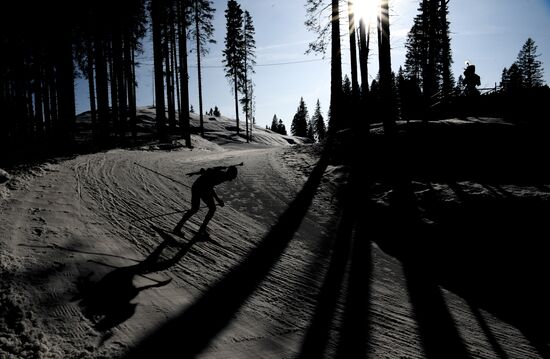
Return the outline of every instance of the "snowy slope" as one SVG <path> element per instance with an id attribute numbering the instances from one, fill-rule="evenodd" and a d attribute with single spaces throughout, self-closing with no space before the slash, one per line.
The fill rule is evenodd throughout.
<path id="1" fill-rule="evenodd" d="M 334 257 L 339 243 L 334 236 L 339 222 L 336 193 L 348 176 L 345 167 L 328 166 L 297 233 L 289 239 L 272 235 L 274 226 L 284 232 L 286 222 L 279 221 L 314 169 L 318 156 L 318 148 L 288 146 L 288 141 L 269 131 L 255 129 L 263 144 L 247 144 L 232 133 L 232 120 L 222 119 L 205 120 L 206 140 L 193 135 L 194 149 L 182 148 L 180 141 L 168 148 L 154 142 L 131 149 L 116 149 L 47 162 L 4 183 L 5 197 L 0 204 L 0 358 L 117 358 L 138 348 L 171 350 L 185 358 L 198 351 L 201 358 L 293 358 L 308 348 L 332 359 L 343 345 L 370 351 L 369 357 L 416 358 L 466 352 L 471 357 L 480 357 L 541 358 L 538 344 L 492 306 L 467 301 L 468 295 L 452 286 L 461 281 L 431 282 L 431 271 L 418 273 L 412 270 L 415 257 L 438 269 L 437 274 L 453 273 L 452 268 L 466 268 L 467 280 L 481 290 L 506 290 L 507 286 L 488 286 L 479 272 L 497 242 L 493 241 L 480 252 L 473 251 L 498 223 L 500 213 L 511 223 L 507 206 L 486 221 L 458 211 L 465 198 L 475 205 L 493 199 L 496 207 L 481 207 L 471 213 L 485 215 L 484 208 L 494 209 L 510 197 L 544 202 L 549 196 L 548 185 L 486 184 L 470 178 L 451 183 L 414 178 L 412 190 L 419 203 L 421 222 L 428 227 L 443 217 L 457 220 L 454 236 L 439 230 L 433 238 L 413 237 L 407 224 L 388 222 L 392 192 L 386 183 L 375 183 L 372 188 L 376 214 L 361 222 L 393 229 L 389 232 L 372 232 L 361 252 L 355 243 L 351 265 Z M 173 227 L 181 215 L 175 212 L 188 208 L 192 181 L 185 173 L 212 166 L 242 163 L 236 180 L 219 186 L 218 193 L 227 205 L 218 209 L 210 225 L 211 242 L 193 242 L 191 230 L 177 243 L 165 242 L 150 226 Z M 542 262 L 520 268 L 498 266 L 510 275 L 525 274 Z M 529 253 L 511 241 L 496 254 Z M 196 230 L 206 210 L 202 208 L 188 226 Z M 365 326 L 353 331 L 342 331 L 349 319 Z M 515 276 L 512 283 L 525 285 L 534 283 Z M 486 225 L 480 235 L 469 222 Z M 143 110 L 142 117 L 151 120 L 154 112 Z M 453 252 L 462 254 L 464 261 L 454 261 Z M 502 226 L 499 235 L 514 226 Z M 511 299 L 522 299 L 517 292 Z"/>

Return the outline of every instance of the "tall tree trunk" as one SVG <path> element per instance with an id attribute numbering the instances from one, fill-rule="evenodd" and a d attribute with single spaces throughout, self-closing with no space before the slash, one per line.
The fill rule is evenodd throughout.
<path id="1" fill-rule="evenodd" d="M 26 108 L 28 120 L 27 127 L 27 133 L 30 138 L 35 134 L 35 122 L 33 94 L 34 94 L 34 87 L 32 83 L 33 79 L 33 71 L 30 58 L 26 58 L 25 74 L 26 104 Z"/>
<path id="2" fill-rule="evenodd" d="M 113 127 L 113 132 L 118 135 L 120 126 L 119 111 L 118 101 L 117 96 L 118 92 L 114 64 L 113 48 L 112 41 L 110 41 L 108 51 L 108 64 L 110 85 L 111 107 L 111 119 Z"/>
<path id="3" fill-rule="evenodd" d="M 44 124 L 43 101 L 43 95 L 41 69 L 42 60 L 40 56 L 35 57 L 36 62 L 34 64 L 34 102 L 35 108 L 34 112 L 35 116 L 35 126 L 36 134 L 39 138 L 43 138 L 44 134 Z"/>
<path id="4" fill-rule="evenodd" d="M 169 30 L 169 24 L 165 24 L 164 33 L 165 33 L 164 44 L 165 69 L 166 77 L 166 94 L 168 114 L 168 121 L 170 129 L 174 131 L 176 122 L 175 116 L 174 95 L 174 90 L 172 73 L 171 54 L 170 44 L 171 42 L 171 34 Z"/>
<path id="5" fill-rule="evenodd" d="M 389 9 L 388 0 L 381 0 L 380 11 L 378 18 L 378 38 L 379 58 L 380 88 L 382 103 L 382 113 L 385 114 L 383 118 L 384 133 L 389 136 L 393 136 L 395 128 L 395 112 L 392 107 L 392 86 L 390 40 Z"/>
<path id="6" fill-rule="evenodd" d="M 49 62 L 44 60 L 44 66 L 42 66 L 42 73 L 41 77 L 42 81 L 43 103 L 44 109 L 44 126 L 45 136 L 49 138 L 51 127 L 51 117 L 50 98 L 49 77 L 48 72 Z"/>
<path id="7" fill-rule="evenodd" d="M 49 89 L 49 93 L 51 116 L 51 121 L 49 130 L 50 134 L 50 138 L 54 138 L 58 130 L 59 115 L 58 104 L 58 95 L 56 81 L 56 70 L 52 59 L 48 57 L 48 65 L 46 70 L 47 72 L 46 76 L 47 80 L 47 85 Z"/>
<path id="8" fill-rule="evenodd" d="M 198 76 L 198 84 L 199 106 L 200 132 L 202 137 L 204 137 L 203 115 L 202 90 L 201 66 L 200 54 L 201 54 L 200 40 L 199 25 L 199 20 L 197 4 L 197 0 L 195 0 L 194 4 L 195 8 L 195 17 L 196 39 L 197 66 Z"/>
<path id="9" fill-rule="evenodd" d="M 250 87 L 247 91 L 249 92 L 249 104 L 248 102 L 250 117 L 250 125 L 249 140 L 253 142 L 253 129 L 255 121 L 254 116 L 254 107 L 253 109 L 254 101 L 253 103 L 254 96 L 254 92 L 252 82 Z"/>
<path id="10" fill-rule="evenodd" d="M 8 76 L 0 75 L 0 108 L 4 109 L 5 113 L 8 116 L 0 118 L 0 150 L 2 150 L 6 147 L 10 145 L 8 142 L 10 139 L 9 123 L 7 119 L 11 118 L 11 113 L 7 94 L 8 90 L 8 82 L 6 78 Z M 0 59 L 0 73 L 7 73 L 7 67 Z M 0 51 L 6 52 L 6 49 L 2 46 L 0 44 Z"/>
<path id="11" fill-rule="evenodd" d="M 429 95 L 434 95 L 437 90 L 437 84 L 436 75 L 437 71 L 436 67 L 437 59 L 437 47 L 436 45 L 438 40 L 437 24 L 438 20 L 437 11 L 438 6 L 437 2 L 433 0 L 429 2 L 430 10 L 430 17 L 428 38 L 430 42 L 428 49 L 428 54 L 430 87 L 430 91 Z"/>
<path id="12" fill-rule="evenodd" d="M 354 0 L 348 0 L 348 17 L 349 27 L 348 31 L 349 35 L 350 55 L 351 71 L 352 82 L 351 115 L 351 121 L 349 120 L 347 121 L 351 127 L 357 128 L 359 120 L 358 112 L 359 100 L 359 94 L 357 58 L 357 49 L 356 32 L 354 8 Z"/>
<path id="13" fill-rule="evenodd" d="M 127 85 L 126 84 L 128 103 L 128 114 L 132 136 L 135 140 L 137 136 L 137 115 L 135 89 L 135 83 L 134 70 L 135 66 L 134 55 L 134 44 L 133 37 L 132 33 L 130 29 L 126 29 L 125 38 L 125 45 L 124 49 L 125 55 L 124 54 L 125 60 L 125 74 Z"/>
<path id="14" fill-rule="evenodd" d="M 366 105 L 366 100 L 369 89 L 368 66 L 369 47 L 370 33 L 370 22 L 368 26 L 368 30 L 365 29 L 365 24 L 364 19 L 361 18 L 359 28 L 359 40 L 360 44 L 359 48 L 360 50 L 359 54 L 361 74 L 361 94 L 362 106 L 365 107 Z"/>
<path id="15" fill-rule="evenodd" d="M 425 56 L 423 67 L 423 92 L 426 103 L 429 107 L 431 104 L 431 99 L 436 90 L 436 70 L 435 66 L 436 58 L 436 44 L 437 38 L 436 25 L 437 17 L 433 15 L 437 14 L 437 2 L 433 1 L 423 0 L 423 11 L 422 15 L 423 19 L 423 31 L 426 37 Z"/>
<path id="16" fill-rule="evenodd" d="M 89 92 L 89 99 L 91 115 L 92 131 L 94 139 L 97 137 L 97 114 L 96 101 L 95 90 L 94 67 L 94 58 L 93 43 L 90 35 L 87 42 L 87 57 L 88 61 L 87 66 L 88 86 Z"/>
<path id="17" fill-rule="evenodd" d="M 331 123 L 332 121 L 331 131 L 334 132 L 341 128 L 342 116 L 342 80 L 341 57 L 340 31 L 339 8 L 338 0 L 332 0 L 331 3 L 332 16 L 331 31 L 331 92 L 330 99 Z"/>
<path id="18" fill-rule="evenodd" d="M 73 137 L 76 118 L 75 114 L 76 110 L 75 101 L 73 52 L 72 48 L 71 33 L 67 31 L 63 31 L 59 34 L 60 42 L 60 47 L 58 51 L 59 56 L 58 61 L 57 81 L 59 100 L 59 112 L 62 125 L 62 135 L 65 140 L 70 141 Z"/>
<path id="19" fill-rule="evenodd" d="M 103 41 L 99 36 L 95 36 L 95 65 L 96 77 L 95 75 L 96 82 L 97 104 L 98 112 L 99 138 L 101 142 L 105 142 L 109 135 L 109 96 L 108 79 L 104 47 Z"/>
<path id="20" fill-rule="evenodd" d="M 249 109 L 250 104 L 250 100 L 248 96 L 248 84 L 245 82 L 244 94 L 245 96 L 245 105 L 246 103 L 245 112 L 245 116 L 246 136 L 246 140 L 248 144 L 250 142 L 249 135 L 249 131 L 250 117 L 249 119 L 250 113 L 250 107 Z M 245 71 L 245 80 L 246 81 L 246 75 L 247 77 L 246 70 Z"/>
<path id="21" fill-rule="evenodd" d="M 171 60 L 173 65 L 172 70 L 172 83 L 175 84 L 175 92 L 176 100 L 175 98 L 176 108 L 176 112 L 178 116 L 181 111 L 180 87 L 179 74 L 179 64 L 177 56 L 177 43 L 176 38 L 177 34 L 176 29 L 174 24 L 172 24 L 171 47 Z"/>
<path id="22" fill-rule="evenodd" d="M 187 31 L 187 25 L 185 16 L 185 12 L 187 5 L 187 0 L 182 0 L 178 2 L 179 8 L 179 16 L 180 20 L 178 21 L 179 39 L 180 76 L 181 102 L 182 102 L 179 115 L 180 127 L 182 134 L 186 142 L 186 147 L 190 148 L 192 146 L 191 141 L 189 119 L 189 102 L 188 79 L 187 48 L 187 41 L 186 37 Z"/>
<path id="23" fill-rule="evenodd" d="M 442 90 L 444 99 L 448 98 L 452 91 L 451 75 L 450 66 L 450 55 L 449 30 L 447 22 L 447 10 L 448 0 L 441 0 L 440 9 L 440 13 L 442 33 L 441 32 L 442 40 L 442 66 L 443 86 Z"/>
<path id="24" fill-rule="evenodd" d="M 113 58 L 114 80 L 116 84 L 116 97 L 118 105 L 118 132 L 119 136 L 124 137 L 126 129 L 127 103 L 124 66 L 122 30 L 121 25 L 115 24 L 115 29 L 113 35 Z"/>
<path id="25" fill-rule="evenodd" d="M 26 94 L 25 67 L 25 59 L 22 50 L 18 44 L 15 49 L 14 61 L 15 63 L 14 69 L 15 73 L 14 85 L 15 105 L 15 110 L 17 122 L 16 133 L 17 138 L 26 138 L 28 130 L 28 118 Z"/>
<path id="26" fill-rule="evenodd" d="M 164 89 L 163 64 L 162 25 L 164 1 L 158 0 L 152 0 L 152 13 L 153 35 L 154 70 L 154 75 L 155 79 L 154 83 L 155 89 L 156 119 L 157 131 L 159 136 L 163 141 L 166 137 L 165 129 L 166 117 L 165 112 Z"/>
<path id="27" fill-rule="evenodd" d="M 169 106 L 169 110 L 170 126 L 174 131 L 176 127 L 176 107 L 180 105 L 176 102 L 177 92 L 176 87 L 177 83 L 176 74 L 177 74 L 176 70 L 177 64 L 175 58 L 175 35 L 175 17 L 174 10 L 173 6 L 170 7 L 169 28 L 168 26 L 169 33 L 168 37 L 170 46 L 169 47 L 170 71 L 169 75 L 170 87 L 170 97 L 171 109 Z"/>
<path id="28" fill-rule="evenodd" d="M 248 68 L 247 59 L 247 51 L 245 51 L 244 54 L 244 85 L 245 107 L 244 105 L 245 112 L 245 116 L 246 136 L 246 140 L 248 144 L 249 142 L 249 107 L 248 86 L 248 71 L 247 66 Z M 244 48 L 247 49 L 246 39 L 246 35 L 245 37 L 245 43 Z"/>
<path id="29" fill-rule="evenodd" d="M 351 67 L 352 87 L 353 102 L 357 103 L 358 96 L 359 92 L 357 62 L 357 52 L 356 48 L 357 46 L 356 35 L 354 7 L 354 0 L 348 0 L 348 10 L 349 32 L 350 56 Z"/>
<path id="30" fill-rule="evenodd" d="M 236 131 L 238 136 L 240 132 L 239 123 L 239 118 L 238 99 L 238 80 L 237 71 L 238 70 L 234 69 L 234 85 L 235 103 L 236 123 L 236 127 L 237 127 Z"/>

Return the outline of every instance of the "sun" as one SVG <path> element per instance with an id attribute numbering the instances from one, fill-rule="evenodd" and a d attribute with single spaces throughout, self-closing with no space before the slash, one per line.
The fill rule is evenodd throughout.
<path id="1" fill-rule="evenodd" d="M 376 24 L 376 20 L 378 12 L 379 12 L 380 0 L 354 0 L 354 11 L 357 22 L 360 18 L 364 20 L 366 24 Z"/>

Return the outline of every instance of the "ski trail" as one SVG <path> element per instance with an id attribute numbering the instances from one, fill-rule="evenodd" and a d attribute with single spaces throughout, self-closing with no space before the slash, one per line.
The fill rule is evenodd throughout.
<path id="1" fill-rule="evenodd" d="M 119 150 L 80 156 L 49 167 L 49 172 L 32 180 L 25 189 L 17 192 L 0 207 L 0 227 L 5 238 L 1 245 L 3 266 L 9 265 L 14 274 L 15 289 L 25 298 L 33 298 L 37 327 L 51 343 L 56 343 L 62 357 L 117 357 L 186 308 L 245 259 L 270 229 L 304 183 L 307 170 L 315 161 L 310 157 L 296 153 L 294 149 L 270 148 L 246 149 L 235 146 L 230 150 L 137 151 Z M 329 267 L 337 216 L 336 209 L 330 205 L 333 194 L 331 183 L 324 183 L 294 238 L 258 288 L 234 315 L 232 321 L 201 354 L 200 358 L 274 358 L 296 357 L 316 309 L 319 294 Z M 141 291 L 128 299 L 126 305 L 135 306 L 133 315 L 108 330 L 99 330 L 84 312 L 77 298 L 80 293 L 78 283 L 87 278 L 96 284 L 114 272 L 140 263 L 161 245 L 162 239 L 150 228 L 151 223 L 170 230 L 181 217 L 181 213 L 145 220 L 139 218 L 189 208 L 190 189 L 135 165 L 139 163 L 191 186 L 194 178 L 185 175 L 203 168 L 244 162 L 235 181 L 220 185 L 216 190 L 227 206 L 218 209 L 209 226 L 211 236 L 217 244 L 200 241 L 181 253 L 181 247 L 167 246 L 160 255 L 160 260 L 178 260 L 162 271 L 132 277 L 126 285 L 140 287 L 172 278 L 170 284 Z M 401 263 L 373 245 L 371 258 L 373 271 L 363 284 L 371 286 L 369 345 L 374 356 L 421 358 L 425 356 Z M 470 350 L 490 358 L 493 350 L 478 325 L 481 317 L 510 357 L 538 357 L 535 351 L 518 330 L 486 312 L 473 313 L 463 299 L 450 292 L 441 292 Z M 338 339 L 338 329 L 345 307 L 341 297 L 336 306 L 326 356 L 331 357 Z M 189 229 L 197 230 L 206 212 L 203 207 L 189 222 Z M 124 297 L 114 286 L 113 293 L 104 293 L 107 303 Z M 343 282 L 342 296 L 347 289 Z"/>
<path id="2" fill-rule="evenodd" d="M 220 152 L 191 157 L 177 152 L 146 152 L 117 150 L 85 158 L 85 165 L 79 165 L 74 168 L 80 183 L 84 205 L 91 209 L 97 209 L 113 234 L 133 245 L 144 255 L 158 244 L 159 239 L 149 227 L 150 222 L 166 228 L 172 228 L 182 215 L 178 214 L 139 222 L 132 222 L 139 218 L 187 208 L 190 198 L 190 189 L 133 164 L 137 163 L 191 185 L 195 177 L 186 177 L 186 173 L 197 171 L 201 168 L 244 162 L 235 181 L 223 184 L 216 189 L 220 197 L 226 202 L 226 206 L 218 209 L 209 227 L 211 235 L 220 245 L 201 243 L 193 246 L 183 259 L 173 266 L 169 275 L 178 280 L 173 284 L 189 289 L 196 295 L 224 276 L 234 266 L 239 263 L 263 236 L 298 191 L 300 183 L 290 182 L 278 164 L 279 156 L 277 149 L 258 149 Z M 252 322 L 256 332 L 263 332 L 262 337 L 271 337 L 274 333 L 295 333 L 304 329 L 308 321 L 306 314 L 313 311 L 315 289 L 307 290 L 297 298 L 296 292 L 301 285 L 311 289 L 312 279 L 307 266 L 320 243 L 300 240 L 291 246 L 265 282 L 265 288 L 261 288 L 251 299 L 251 304 L 244 306 L 228 333 L 218 339 L 225 345 L 237 338 L 247 338 Z M 305 218 L 303 233 L 298 233 L 297 238 L 319 236 L 320 230 L 314 219 Z M 202 209 L 188 222 L 191 228 L 198 228 L 206 211 Z M 296 314 L 295 318 L 273 315 L 282 309 Z M 277 353 L 288 345 L 287 338 L 278 343 Z M 321 272 L 315 273 L 313 281 L 318 284 L 318 277 Z M 294 345 L 294 351 L 297 345 L 296 338 L 292 334 Z"/>

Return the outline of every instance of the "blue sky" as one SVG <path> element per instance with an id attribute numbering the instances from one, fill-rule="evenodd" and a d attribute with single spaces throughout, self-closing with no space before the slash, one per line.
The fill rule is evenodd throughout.
<path id="1" fill-rule="evenodd" d="M 315 38 L 315 34 L 308 32 L 304 25 L 306 17 L 304 0 L 240 0 L 242 8 L 251 12 L 256 30 L 257 66 L 253 79 L 256 85 L 256 122 L 263 127 L 270 123 L 274 114 L 283 119 L 288 130 L 301 96 L 312 114 L 315 104 L 319 98 L 325 119 L 329 104 L 330 70 L 329 54 L 324 58 L 320 55 L 305 55 L 308 43 Z M 550 0 L 450 0 L 451 44 L 454 62 L 453 69 L 455 79 L 462 73 L 465 60 L 475 64 L 482 83 L 481 87 L 492 87 L 499 82 L 503 67 L 511 66 L 528 37 L 534 38 L 543 63 L 545 83 L 550 84 Z M 204 110 L 218 106 L 224 116 L 235 117 L 234 102 L 231 88 L 224 75 L 221 61 L 224 42 L 226 1 L 215 0 L 216 15 L 214 24 L 216 44 L 210 46 L 210 53 L 202 60 L 203 90 Z M 405 56 L 404 42 L 417 11 L 419 0 L 390 0 L 390 15 L 392 54 L 392 66 L 395 71 L 403 64 Z M 138 72 L 138 106 L 152 105 L 152 58 L 151 53 L 146 46 L 146 52 L 138 59 L 143 63 Z M 190 102 L 198 112 L 198 104 L 196 67 L 189 67 Z M 86 86 L 77 83 L 77 112 L 88 110 Z M 377 74 L 377 49 L 373 41 L 369 71 L 371 78 Z M 347 38 L 343 38 L 343 73 L 349 73 L 349 63 Z M 196 66 L 196 56 L 190 53 L 189 66 Z"/>

